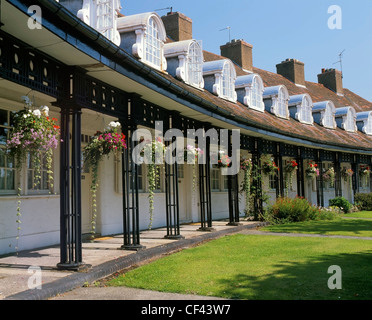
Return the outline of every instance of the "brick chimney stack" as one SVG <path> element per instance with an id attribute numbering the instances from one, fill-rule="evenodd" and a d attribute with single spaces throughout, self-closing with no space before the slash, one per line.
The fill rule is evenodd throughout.
<path id="1" fill-rule="evenodd" d="M 281 75 L 298 85 L 305 86 L 305 80 L 304 63 L 296 59 L 286 59 L 286 60 L 276 65 L 277 71 L 277 73 Z"/>
<path id="2" fill-rule="evenodd" d="M 340 95 L 343 95 L 343 87 L 342 76 L 342 72 L 336 69 L 322 69 L 322 71 L 318 76 L 318 82 L 319 84 L 323 84 L 324 86 Z"/>
<path id="3" fill-rule="evenodd" d="M 167 15 L 161 17 L 165 27 L 167 35 L 174 41 L 179 41 L 192 39 L 192 20 L 188 17 L 181 13 L 177 12 L 171 12 L 173 11 L 167 13 Z"/>
<path id="4" fill-rule="evenodd" d="M 243 69 L 247 71 L 253 71 L 253 60 L 252 53 L 253 45 L 249 44 L 243 40 L 239 39 L 234 39 L 224 45 L 220 46 L 221 56 L 228 58 L 234 62 L 238 65 Z"/>

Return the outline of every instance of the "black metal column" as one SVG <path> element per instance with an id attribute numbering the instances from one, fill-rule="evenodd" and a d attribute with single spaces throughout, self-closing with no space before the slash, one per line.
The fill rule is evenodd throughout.
<path id="1" fill-rule="evenodd" d="M 234 225 L 232 226 L 240 225 L 239 220 L 239 190 L 238 177 L 238 173 L 231 175 L 230 174 L 227 176 L 228 182 L 228 196 L 229 218 L 229 223 L 226 225 Z M 228 153 L 230 157 L 233 156 L 232 153 L 233 152 L 232 147 L 232 134 L 231 130 L 229 130 L 228 139 L 229 139 L 228 144 Z"/>
<path id="2" fill-rule="evenodd" d="M 233 174 L 235 175 L 228 175 L 228 195 L 229 217 L 229 223 L 226 225 L 234 225 L 232 226 L 240 225 L 239 220 L 239 193 L 238 178 L 238 174 Z"/>
<path id="3" fill-rule="evenodd" d="M 205 159 L 204 163 L 199 164 L 199 189 L 200 203 L 201 223 L 201 227 L 197 230 L 202 231 L 213 231 L 212 224 L 211 196 L 210 173 L 210 144 L 207 140 L 206 145 Z"/>
<path id="4" fill-rule="evenodd" d="M 82 247 L 81 224 L 81 111 L 77 109 L 73 109 L 63 108 L 61 112 L 61 134 L 60 169 L 60 262 L 56 266 L 61 269 L 78 270 L 86 266 L 82 261 Z M 70 134 L 71 136 L 71 146 L 70 143 Z M 70 132 L 70 125 L 72 129 Z"/>
<path id="5" fill-rule="evenodd" d="M 342 196 L 342 192 L 341 173 L 341 167 L 338 154 L 336 154 L 335 157 L 334 165 L 335 173 L 335 197 L 340 197 Z"/>
<path id="6" fill-rule="evenodd" d="M 354 157 L 354 161 L 351 165 L 351 167 L 354 172 L 353 176 L 352 177 L 352 181 L 353 193 L 354 195 L 359 192 L 359 179 L 358 164 L 359 164 L 356 159 L 355 161 L 355 155 Z"/>
<path id="7" fill-rule="evenodd" d="M 121 121 L 123 128 L 126 128 L 123 133 L 125 134 L 127 141 L 127 147 L 122 154 L 122 183 L 123 195 L 122 193 L 123 201 L 123 234 L 124 242 L 120 249 L 129 250 L 133 250 L 137 251 L 146 248 L 140 244 L 139 217 L 138 179 L 138 164 L 132 160 L 132 153 L 135 147 L 135 143 L 132 138 L 136 127 L 135 125 L 129 125 L 126 121 Z"/>
<path id="8" fill-rule="evenodd" d="M 165 188 L 166 210 L 166 221 L 167 233 L 164 238 L 171 239 L 180 239 L 185 238 L 180 234 L 179 211 L 179 203 L 178 180 L 178 166 L 177 161 L 171 162 L 172 154 L 166 154 L 165 165 Z M 173 156 L 177 156 L 174 153 L 177 150 L 173 150 Z M 165 144 L 169 145 L 169 142 Z M 174 138 L 173 142 L 176 140 Z"/>
<path id="9" fill-rule="evenodd" d="M 302 157 L 298 157 L 296 160 L 298 164 L 297 177 L 297 194 L 299 197 L 303 197 L 305 196 L 304 185 L 305 184 L 304 177 L 304 170 L 303 161 Z"/>
<path id="10" fill-rule="evenodd" d="M 252 154 L 252 164 L 253 168 L 252 175 L 253 179 L 252 181 L 252 185 L 254 189 L 254 219 L 257 220 L 262 212 L 263 207 L 262 194 L 262 181 L 261 160 L 261 154 L 257 151 Z"/>
<path id="11" fill-rule="evenodd" d="M 323 173 L 323 165 L 322 161 L 318 161 L 317 164 L 318 164 L 318 168 L 320 173 L 316 180 L 317 198 L 317 205 L 320 206 L 324 207 L 324 192 Z"/>

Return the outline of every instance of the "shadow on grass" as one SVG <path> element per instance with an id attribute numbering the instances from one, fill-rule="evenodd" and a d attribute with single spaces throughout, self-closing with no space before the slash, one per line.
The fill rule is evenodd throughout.
<path id="1" fill-rule="evenodd" d="M 241 273 L 218 281 L 223 288 L 217 295 L 234 299 L 267 300 L 367 300 L 372 299 L 372 252 L 372 250 L 354 254 L 348 254 L 326 255 L 313 260 L 309 260 L 305 263 L 296 263 L 288 261 L 275 265 L 276 271 L 263 277 L 248 275 Z M 328 268 L 334 264 L 340 267 L 342 272 L 341 277 L 342 289 L 335 289 L 331 290 L 328 286 L 328 280 L 334 273 L 328 273 Z"/>
<path id="2" fill-rule="evenodd" d="M 293 232 L 306 233 L 329 234 L 340 234 L 345 233 L 345 235 L 359 235 L 368 236 L 372 237 L 372 220 L 350 219 L 340 219 L 338 220 L 312 221 L 308 222 L 269 226 L 266 230 L 276 232 Z"/>

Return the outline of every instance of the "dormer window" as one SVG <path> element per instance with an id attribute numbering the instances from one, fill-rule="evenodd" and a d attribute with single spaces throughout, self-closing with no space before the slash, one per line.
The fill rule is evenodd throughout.
<path id="1" fill-rule="evenodd" d="M 168 43 L 164 45 L 164 54 L 167 60 L 167 72 L 188 84 L 201 89 L 204 87 L 204 82 L 202 73 L 203 59 L 203 53 L 201 43 L 200 41 L 192 40 L 185 40 L 176 42 Z"/>
<path id="2" fill-rule="evenodd" d="M 155 21 L 151 16 L 148 21 L 147 27 L 145 33 L 145 43 L 146 61 L 152 64 L 158 68 L 162 67 L 161 66 L 161 54 L 162 42 L 159 35 L 159 30 L 158 26 Z"/>
<path id="3" fill-rule="evenodd" d="M 118 18 L 118 28 L 121 38 L 121 47 L 128 52 L 132 54 L 143 62 L 156 69 L 166 71 L 167 65 L 164 55 L 164 42 L 166 38 L 166 34 L 162 19 L 155 13 L 149 12 L 140 14 L 122 17 Z"/>
<path id="4" fill-rule="evenodd" d="M 288 104 L 291 116 L 297 120 L 302 123 L 309 124 L 313 124 L 312 107 L 312 101 L 311 97 L 307 94 L 301 94 L 299 95 L 290 96 L 290 98 Z"/>
<path id="5" fill-rule="evenodd" d="M 346 131 L 351 132 L 355 132 L 357 131 L 356 120 L 356 113 L 354 108 L 349 106 L 347 107 L 336 108 L 335 116 L 337 125 Z"/>
<path id="6" fill-rule="evenodd" d="M 261 78 L 258 74 L 250 74 L 248 75 L 240 76 L 236 78 L 235 84 L 238 100 L 239 101 L 250 108 L 263 112 L 265 108 L 263 100 L 263 90 L 264 92 L 263 82 Z"/>
<path id="7" fill-rule="evenodd" d="M 236 73 L 235 68 L 231 60 L 227 59 L 221 59 L 223 60 L 210 61 L 203 64 L 203 75 L 205 84 L 205 88 L 216 95 L 224 99 L 234 102 L 237 100 L 237 95 L 235 91 L 235 85 Z"/>
<path id="8" fill-rule="evenodd" d="M 335 119 L 335 109 L 336 109 L 333 102 L 331 101 L 323 101 L 321 102 L 313 103 L 313 107 L 312 110 L 314 121 L 320 125 L 321 125 L 326 128 L 331 129 L 336 129 L 337 125 Z"/>
<path id="9" fill-rule="evenodd" d="M 82 9 L 77 12 L 77 16 L 86 23 L 94 28 L 101 33 L 107 38 L 117 45 L 120 45 L 120 36 L 117 30 L 117 14 L 121 8 L 119 0 L 84 0 Z"/>
<path id="10" fill-rule="evenodd" d="M 264 89 L 263 96 L 265 107 L 267 111 L 274 114 L 278 117 L 288 119 L 289 115 L 288 104 L 289 96 L 287 88 L 283 85 L 278 85 L 280 86 L 267 87 Z"/>
<path id="11" fill-rule="evenodd" d="M 364 112 L 358 112 L 356 115 L 356 121 L 358 129 L 362 132 L 368 135 L 372 135 L 372 111 L 366 111 Z"/>

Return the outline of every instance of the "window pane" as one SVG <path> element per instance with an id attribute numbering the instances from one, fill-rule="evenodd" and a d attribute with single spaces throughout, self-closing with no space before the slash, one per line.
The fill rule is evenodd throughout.
<path id="1" fill-rule="evenodd" d="M 8 111 L 4 110 L 0 110 L 0 125 L 5 126 L 9 126 L 8 119 Z"/>
<path id="2" fill-rule="evenodd" d="M 6 175 L 5 169 L 1 168 L 0 169 L 0 189 L 3 190 L 5 189 Z"/>
<path id="3" fill-rule="evenodd" d="M 9 190 L 13 190 L 15 189 L 14 174 L 14 170 L 7 170 L 7 174 L 6 181 L 7 182 L 6 189 Z"/>
<path id="4" fill-rule="evenodd" d="M 0 127 L 0 145 L 6 145 L 7 137 L 8 129 L 4 128 L 5 127 Z"/>

